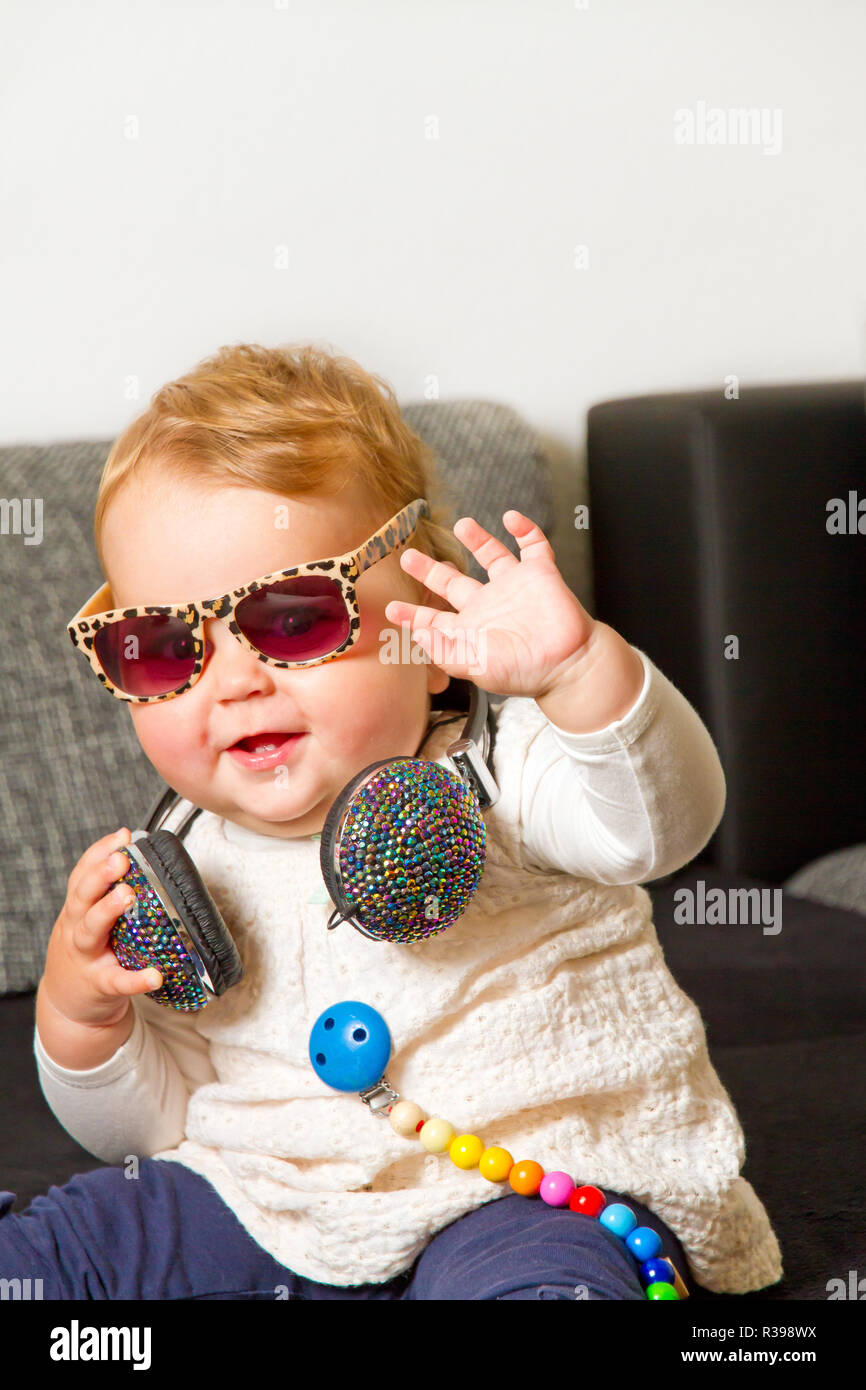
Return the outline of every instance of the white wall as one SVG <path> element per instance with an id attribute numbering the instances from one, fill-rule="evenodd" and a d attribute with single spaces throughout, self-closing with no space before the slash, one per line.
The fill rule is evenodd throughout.
<path id="1" fill-rule="evenodd" d="M 866 99 L 862 77 L 866 10 L 859 0 L 736 0 L 710 5 L 684 0 L 377 0 L 227 0 L 223 3 L 4 0 L 0 44 L 2 147 L 2 334 L 0 443 L 116 435 L 158 386 L 225 342 L 318 340 L 347 353 L 392 382 L 402 402 L 424 397 L 435 378 L 440 397 L 483 397 L 513 404 L 544 435 L 556 459 L 561 517 L 553 540 L 563 572 L 588 603 L 585 560 L 570 521 L 580 499 L 586 409 L 611 396 L 721 385 L 729 373 L 750 384 L 862 375 L 866 313 Z M 764 110 L 764 143 L 677 144 L 675 111 L 697 112 L 704 108 Z"/>

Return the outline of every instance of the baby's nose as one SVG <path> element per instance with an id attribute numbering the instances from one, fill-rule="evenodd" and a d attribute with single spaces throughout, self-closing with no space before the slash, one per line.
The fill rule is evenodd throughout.
<path id="1" fill-rule="evenodd" d="M 264 689 L 272 684 L 272 678 L 266 663 L 262 662 L 229 628 L 227 620 L 211 618 L 204 622 L 205 652 L 205 666 L 212 665 L 212 679 L 216 678 L 220 688 L 218 692 L 221 697 L 238 698 L 239 686 L 243 685 L 245 694 L 251 682 L 258 688 Z M 213 656 L 217 657 L 216 662 L 210 662 Z M 228 688 L 223 689 L 227 682 Z"/>

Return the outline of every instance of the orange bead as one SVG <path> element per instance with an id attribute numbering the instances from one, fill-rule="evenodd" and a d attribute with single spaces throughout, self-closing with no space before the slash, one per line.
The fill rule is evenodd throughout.
<path id="1" fill-rule="evenodd" d="M 510 1171 L 508 1179 L 510 1185 L 517 1194 L 528 1196 L 537 1194 L 544 1176 L 544 1169 L 537 1162 L 530 1160 L 523 1160 L 513 1165 Z"/>

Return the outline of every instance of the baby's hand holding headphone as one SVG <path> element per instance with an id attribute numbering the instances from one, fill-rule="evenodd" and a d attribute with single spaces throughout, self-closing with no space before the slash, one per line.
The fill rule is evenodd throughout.
<path id="1" fill-rule="evenodd" d="M 110 943 L 111 932 L 131 893 L 128 885 L 119 882 L 129 861 L 120 848 L 131 839 L 128 829 L 103 836 L 84 852 L 69 875 L 65 902 L 57 918 L 49 940 L 40 988 L 58 1012 L 74 1024 L 112 1026 L 127 1014 L 130 996 L 151 992 L 162 983 L 161 973 L 153 968 L 136 972 L 122 968 Z"/>

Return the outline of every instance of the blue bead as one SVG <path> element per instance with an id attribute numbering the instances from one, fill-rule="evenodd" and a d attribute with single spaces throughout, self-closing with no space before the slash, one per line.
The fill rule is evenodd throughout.
<path id="1" fill-rule="evenodd" d="M 383 1018 L 374 1008 L 360 1001 L 342 1001 L 323 1011 L 315 1022 L 310 1032 L 309 1053 L 311 1063 L 317 1075 L 330 1087 L 341 1092 L 359 1092 L 377 1083 L 384 1073 L 391 1054 L 391 1036 Z"/>
<path id="2" fill-rule="evenodd" d="M 638 1226 L 625 1239 L 626 1246 L 639 1261 L 647 1261 L 660 1254 L 662 1246 L 662 1241 L 659 1235 L 652 1229 L 644 1226 Z"/>
<path id="3" fill-rule="evenodd" d="M 647 1285 L 654 1282 L 672 1282 L 673 1276 L 670 1266 L 664 1260 L 657 1257 L 648 1258 L 641 1266 L 640 1271 L 641 1280 Z"/>
<path id="4" fill-rule="evenodd" d="M 637 1226 L 637 1219 L 633 1211 L 623 1203 L 614 1203 L 605 1207 L 598 1217 L 599 1222 L 614 1234 L 623 1239 Z"/>

